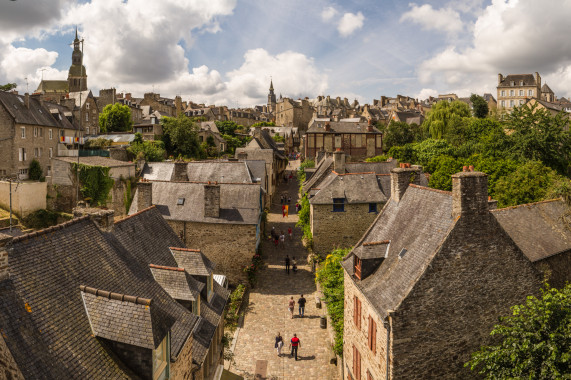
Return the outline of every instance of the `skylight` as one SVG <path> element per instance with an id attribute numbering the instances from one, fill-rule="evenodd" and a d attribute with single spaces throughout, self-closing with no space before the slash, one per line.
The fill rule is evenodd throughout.
<path id="1" fill-rule="evenodd" d="M 407 249 L 405 248 L 404 248 L 400 251 L 399 256 L 399 258 L 403 258 L 406 253 L 407 253 Z"/>
<path id="2" fill-rule="evenodd" d="M 178 198 L 177 203 L 177 205 L 184 205 L 185 199 L 186 198 Z"/>

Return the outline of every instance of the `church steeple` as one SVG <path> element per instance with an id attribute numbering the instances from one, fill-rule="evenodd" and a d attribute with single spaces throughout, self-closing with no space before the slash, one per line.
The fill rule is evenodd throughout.
<path id="1" fill-rule="evenodd" d="M 272 79 L 271 81 L 270 87 L 269 89 L 270 93 L 273 93 L 274 92 L 273 81 Z"/>
<path id="2" fill-rule="evenodd" d="M 276 97 L 274 92 L 273 81 L 274 80 L 271 80 L 270 85 L 268 96 L 268 102 L 267 106 L 269 114 L 270 113 L 275 113 L 276 109 Z"/>
<path id="3" fill-rule="evenodd" d="M 84 41 L 78 38 L 78 30 L 76 25 L 75 38 L 73 42 L 72 64 L 70 67 L 68 74 L 68 86 L 69 92 L 83 91 L 87 90 L 87 77 L 85 68 L 83 64 L 83 53 L 80 46 Z"/>

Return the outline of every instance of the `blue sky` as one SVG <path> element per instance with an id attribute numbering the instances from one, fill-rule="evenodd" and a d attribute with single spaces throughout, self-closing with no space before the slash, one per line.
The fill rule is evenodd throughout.
<path id="1" fill-rule="evenodd" d="M 356 98 L 363 104 L 383 96 L 400 94 L 423 98 L 441 93 L 455 92 L 464 97 L 472 93 L 495 92 L 498 73 L 533 73 L 537 70 L 558 96 L 568 96 L 571 83 L 571 51 L 567 36 L 571 28 L 567 20 L 571 10 L 571 1 L 543 2 L 528 0 L 421 1 L 414 3 L 392 0 L 360 0 L 351 2 L 323 0 L 265 0 L 93 0 L 89 1 L 47 0 L 40 2 L 18 0 L 0 2 L 0 83 L 17 82 L 20 91 L 25 91 L 27 77 L 30 91 L 35 90 L 43 72 L 44 79 L 65 79 L 71 60 L 71 43 L 76 25 L 85 41 L 85 61 L 89 86 L 97 96 L 99 89 L 111 87 L 138 95 L 154 90 L 164 96 L 182 95 L 183 99 L 210 104 L 248 106 L 265 103 L 270 76 L 279 95 L 295 97 L 326 95 Z"/>

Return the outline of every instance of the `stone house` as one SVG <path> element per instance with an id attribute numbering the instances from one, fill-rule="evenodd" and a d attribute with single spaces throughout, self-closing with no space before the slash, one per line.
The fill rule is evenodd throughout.
<path id="1" fill-rule="evenodd" d="M 503 109 L 509 112 L 516 106 L 524 105 L 528 99 L 541 97 L 541 77 L 536 71 L 535 74 L 511 74 L 504 77 L 502 74 L 498 74 L 497 99 L 497 104 L 499 109 Z"/>
<path id="2" fill-rule="evenodd" d="M 390 121 L 400 122 L 404 122 L 408 124 L 416 124 L 420 126 L 424 120 L 424 116 L 418 111 L 414 110 L 405 110 L 407 111 L 395 109 L 390 111 L 388 119 L 390 123 Z"/>
<path id="3" fill-rule="evenodd" d="M 162 114 L 166 116 L 173 117 L 177 117 L 183 110 L 183 103 L 181 97 L 177 96 L 173 99 L 161 97 L 160 94 L 154 93 L 145 93 L 143 99 L 138 103 L 141 107 L 145 106 L 149 106 L 154 111 L 158 111 Z"/>
<path id="4" fill-rule="evenodd" d="M 275 105 L 275 121 L 276 125 L 296 128 L 302 132 L 307 130 L 309 123 L 313 116 L 313 108 L 307 98 L 305 99 L 294 100 L 289 98 L 280 98 Z"/>
<path id="5" fill-rule="evenodd" d="M 79 128 L 70 111 L 64 107 L 56 104 L 41 101 L 27 94 L 23 96 L 6 92 L 0 92 L 0 177 L 9 176 L 17 176 L 22 179 L 28 178 L 29 165 L 33 159 L 38 160 L 44 171 L 44 175 L 51 175 L 51 158 L 68 153 L 68 148 L 77 147 L 77 133 Z"/>
<path id="6" fill-rule="evenodd" d="M 554 93 L 549 86 L 545 83 L 541 88 L 541 97 L 540 95 L 541 100 L 551 103 L 555 102 L 557 99 Z"/>
<path id="7" fill-rule="evenodd" d="M 130 212 L 133 214 L 152 205 L 156 207 L 164 218 L 185 244 L 201 250 L 211 261 L 215 263 L 221 274 L 225 274 L 231 283 L 243 282 L 247 280 L 243 268 L 251 263 L 251 258 L 256 252 L 262 236 L 262 192 L 259 184 L 237 183 L 143 181 L 138 183 Z"/>
<path id="8" fill-rule="evenodd" d="M 132 379 L 211 379 L 215 368 L 221 363 L 221 333 L 223 326 L 223 312 L 229 293 L 212 280 L 211 270 L 204 265 L 204 258 L 192 250 L 187 256 L 186 248 L 154 207 L 115 223 L 112 211 L 82 209 L 77 213 L 85 215 L 63 224 L 14 238 L 3 235 L 0 239 L 0 326 L 2 330 L 0 353 L 10 361 L 0 361 L 0 372 L 23 379 L 107 379 L 111 378 Z"/>
<path id="9" fill-rule="evenodd" d="M 497 102 L 493 95 L 490 93 L 484 93 L 483 96 L 484 100 L 487 102 L 489 110 L 496 109 L 497 107 Z"/>
<path id="10" fill-rule="evenodd" d="M 451 193 L 409 184 L 413 168 L 396 168 L 391 173 L 391 197 L 375 221 L 343 262 L 345 276 L 344 379 L 423 379 L 427 378 L 456 379 L 479 378 L 463 365 L 481 345 L 490 343 L 490 332 L 500 316 L 509 314 L 511 306 L 524 302 L 527 296 L 538 293 L 545 268 L 566 268 L 551 275 L 552 284 L 568 280 L 571 257 L 571 233 L 564 227 L 561 217 L 564 207 L 561 200 L 492 211 L 494 203 L 488 201 L 487 176 L 483 173 L 468 171 L 453 175 L 453 189 Z"/>
<path id="11" fill-rule="evenodd" d="M 326 152 L 333 152 L 340 149 L 350 156 L 350 160 L 357 161 L 382 154 L 382 133 L 370 123 L 358 122 L 316 122 L 314 121 L 307 131 L 303 138 L 304 152 L 305 157 L 310 158 L 316 157 L 317 153 L 322 150 Z"/>
<path id="12" fill-rule="evenodd" d="M 82 131 L 86 135 L 90 135 L 97 136 L 99 133 L 99 114 L 100 112 L 95 98 L 90 90 L 84 90 L 86 91 L 71 92 L 68 94 L 68 98 L 74 100 L 74 104 L 68 108 L 73 109 L 73 115 L 75 119 L 79 121 Z"/>
<path id="13" fill-rule="evenodd" d="M 221 135 L 214 121 L 210 121 L 206 122 L 200 122 L 200 129 L 198 132 L 198 137 L 200 142 L 207 142 L 207 140 L 210 136 L 214 139 L 214 143 L 217 151 L 219 153 L 226 151 L 227 147 L 227 143 L 225 139 Z"/>

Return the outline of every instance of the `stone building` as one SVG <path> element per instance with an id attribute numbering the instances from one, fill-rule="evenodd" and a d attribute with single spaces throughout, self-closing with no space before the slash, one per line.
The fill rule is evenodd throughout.
<path id="1" fill-rule="evenodd" d="M 557 99 L 554 93 L 546 83 L 541 87 L 541 100 L 552 103 L 556 101 Z"/>
<path id="2" fill-rule="evenodd" d="M 502 74 L 498 74 L 497 99 L 497 103 L 498 109 L 503 109 L 509 112 L 515 107 L 525 104 L 529 98 L 541 98 L 541 77 L 536 71 L 535 74 L 511 74 L 504 77 Z"/>
<path id="3" fill-rule="evenodd" d="M 489 334 L 500 315 L 509 315 L 511 306 L 524 302 L 527 296 L 538 293 L 543 276 L 551 268 L 563 268 L 551 273 L 550 282 L 560 284 L 569 279 L 571 256 L 571 233 L 563 224 L 561 217 L 565 205 L 559 200 L 492 211 L 494 203 L 488 201 L 487 176 L 483 173 L 468 171 L 453 175 L 453 189 L 451 193 L 410 184 L 409 178 L 414 169 L 400 168 L 391 172 L 391 197 L 373 224 L 342 263 L 345 273 L 344 373 L 346 379 L 424 379 L 429 378 L 454 379 L 478 378 L 464 364 L 481 345 L 491 343 Z"/>
<path id="4" fill-rule="evenodd" d="M 277 126 L 293 127 L 302 132 L 306 131 L 308 127 L 308 124 L 311 120 L 313 116 L 313 108 L 307 98 L 295 100 L 288 98 L 280 98 L 275 105 L 275 122 Z"/>
<path id="5" fill-rule="evenodd" d="M 83 134 L 87 136 L 97 136 L 99 133 L 99 109 L 95 98 L 90 90 L 84 90 L 86 91 L 74 92 L 70 92 L 68 95 L 69 99 L 72 99 L 75 103 L 68 108 L 73 109 L 73 115 L 80 125 Z"/>
<path id="6" fill-rule="evenodd" d="M 182 101 L 179 95 L 174 98 L 176 99 L 165 98 L 160 96 L 160 94 L 151 92 L 153 93 L 145 93 L 143 99 L 137 103 L 141 106 L 150 106 L 153 111 L 158 111 L 162 114 L 166 116 L 172 117 L 176 117 L 183 112 L 182 105 Z"/>
<path id="7" fill-rule="evenodd" d="M 370 123 L 358 122 L 326 122 L 314 121 L 307 131 L 303 138 L 304 154 L 306 158 L 314 159 L 319 151 L 332 152 L 340 149 L 350 156 L 350 160 L 357 161 L 382 154 L 382 133 Z"/>
<path id="8" fill-rule="evenodd" d="M 77 137 L 79 126 L 73 119 L 71 112 L 62 106 L 41 101 L 34 97 L 27 94 L 23 96 L 5 92 L 0 92 L 0 177 L 11 176 L 17 176 L 22 179 L 27 179 L 29 167 L 32 160 L 37 159 L 44 171 L 44 175 L 51 175 L 51 158 L 68 154 L 70 149 L 77 147 L 77 141 L 82 141 Z"/>
<path id="9" fill-rule="evenodd" d="M 151 205 L 155 205 L 165 219 L 185 244 L 201 250 L 232 283 L 247 281 L 243 268 L 250 263 L 260 243 L 262 222 L 262 192 L 259 184 L 237 183 L 144 181 L 138 183 L 130 212 L 132 214 Z"/>
<path id="10" fill-rule="evenodd" d="M 216 151 L 219 153 L 226 151 L 227 147 L 227 143 L 225 139 L 221 136 L 219 131 L 214 121 L 210 121 L 206 122 L 200 122 L 200 128 L 198 132 L 198 137 L 200 142 L 206 142 L 210 136 L 214 141 L 214 146 L 216 147 Z"/>
<path id="11" fill-rule="evenodd" d="M 14 238 L 3 235 L 0 239 L 0 323 L 1 330 L 0 354 L 10 360 L 0 362 L 0 373 L 14 375 L 21 379 L 107 379 L 111 378 L 134 379 L 212 379 L 215 369 L 221 362 L 221 334 L 223 327 L 223 312 L 229 293 L 212 280 L 212 272 L 198 252 L 187 250 L 156 209 L 152 208 L 117 222 L 113 222 L 113 211 L 78 209 L 78 215 L 85 214 L 69 222 L 40 231 Z"/>
<path id="12" fill-rule="evenodd" d="M 276 111 L 276 105 L 277 101 L 276 100 L 276 96 L 274 92 L 273 81 L 271 80 L 268 96 L 268 99 L 266 112 L 271 113 L 275 113 Z"/>

